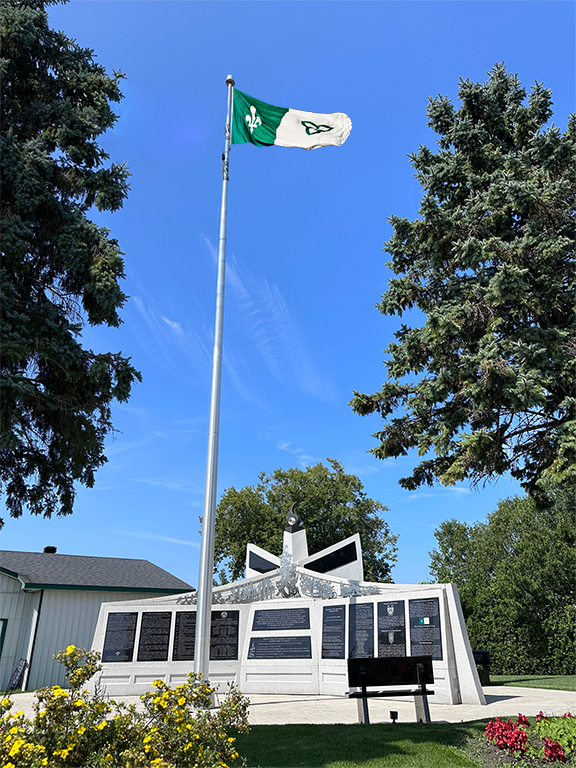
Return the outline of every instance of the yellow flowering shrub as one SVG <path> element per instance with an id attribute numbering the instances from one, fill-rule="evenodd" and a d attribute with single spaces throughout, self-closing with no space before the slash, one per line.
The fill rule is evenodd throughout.
<path id="1" fill-rule="evenodd" d="M 5 698 L 0 701 L 0 765 L 6 768 L 66 768 L 89 766 L 93 768 L 179 768 L 184 765 L 199 768 L 229 768 L 238 757 L 230 731 L 248 732 L 247 714 L 248 700 L 233 687 L 218 709 L 211 709 L 211 689 L 191 672 L 186 683 L 172 688 L 159 679 L 153 685 L 155 690 L 141 696 L 144 711 L 138 712 L 135 706 L 104 699 L 96 685 L 96 694 L 91 694 L 81 686 L 101 668 L 99 664 L 99 654 L 70 645 L 53 657 L 66 666 L 69 688 L 54 686 L 36 691 L 35 714 L 32 719 L 25 718 L 22 712 L 10 715 L 11 699 Z"/>

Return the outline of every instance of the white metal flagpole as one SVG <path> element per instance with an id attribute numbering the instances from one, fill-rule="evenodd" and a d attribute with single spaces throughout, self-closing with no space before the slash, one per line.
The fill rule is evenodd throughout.
<path id="1" fill-rule="evenodd" d="M 228 182 L 229 178 L 229 158 L 231 135 L 234 78 L 228 74 L 226 81 L 228 88 L 228 104 L 225 134 L 225 149 L 222 158 L 222 190 L 220 224 L 216 308 L 213 355 L 207 462 L 198 586 L 198 596 L 194 662 L 194 671 L 202 676 L 203 681 L 209 680 L 209 666 L 212 593 L 214 558 L 215 522 L 219 432 L 223 329 L 226 247 Z"/>

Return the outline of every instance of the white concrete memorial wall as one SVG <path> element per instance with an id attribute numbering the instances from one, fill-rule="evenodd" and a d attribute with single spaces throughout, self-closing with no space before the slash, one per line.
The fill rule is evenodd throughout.
<path id="1" fill-rule="evenodd" d="M 486 704 L 467 635 L 456 586 L 452 584 L 405 585 L 363 582 L 361 543 L 358 534 L 312 556 L 308 556 L 305 530 L 290 524 L 284 534 L 284 551 L 280 559 L 251 544 L 247 549 L 246 579 L 214 588 L 211 625 L 209 683 L 223 691 L 233 682 L 244 693 L 346 695 L 347 689 L 347 658 L 432 655 L 434 677 L 434 703 Z M 193 667 L 197 594 L 193 593 L 102 605 L 92 647 L 102 654 L 101 682 L 110 696 L 145 693 L 157 678 L 174 685 L 184 682 Z"/>

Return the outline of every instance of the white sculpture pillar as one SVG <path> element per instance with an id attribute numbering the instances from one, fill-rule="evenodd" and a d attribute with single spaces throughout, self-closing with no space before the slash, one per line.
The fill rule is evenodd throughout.
<path id="1" fill-rule="evenodd" d="M 287 517 L 287 525 L 283 534 L 283 548 L 287 550 L 292 556 L 292 563 L 297 566 L 300 562 L 308 557 L 308 548 L 307 543 L 306 530 L 301 527 L 301 521 L 298 513 L 294 511 L 295 504 L 293 504 Z"/>

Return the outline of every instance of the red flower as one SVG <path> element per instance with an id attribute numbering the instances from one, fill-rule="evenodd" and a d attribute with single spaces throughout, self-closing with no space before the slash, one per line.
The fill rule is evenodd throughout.
<path id="1" fill-rule="evenodd" d="M 544 760 L 550 762 L 558 760 L 561 761 L 566 761 L 566 756 L 561 745 L 556 741 L 552 742 L 551 740 L 546 737 L 543 737 L 545 755 L 544 753 Z"/>
<path id="2" fill-rule="evenodd" d="M 488 739 L 494 742 L 499 749 L 507 749 L 513 752 L 519 752 L 523 754 L 526 750 L 528 741 L 527 733 L 509 720 L 503 721 L 498 718 L 494 722 L 490 719 L 485 732 Z"/>

